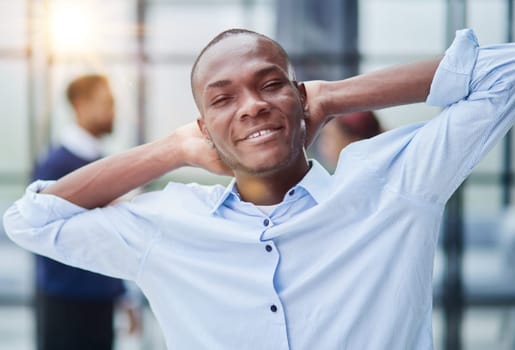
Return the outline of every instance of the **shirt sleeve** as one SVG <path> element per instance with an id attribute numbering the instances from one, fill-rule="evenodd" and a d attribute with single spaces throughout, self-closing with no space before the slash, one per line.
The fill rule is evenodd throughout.
<path id="1" fill-rule="evenodd" d="M 11 206 L 4 214 L 3 221 L 6 233 L 17 244 L 33 252 L 69 265 L 114 277 L 132 280 L 136 280 L 152 243 L 158 235 L 158 225 L 146 213 L 146 204 L 148 196 L 143 195 L 131 202 L 90 210 L 82 208 L 57 196 L 38 193 L 53 182 L 51 181 L 36 181 L 27 188 L 25 195 Z"/>
<path id="2" fill-rule="evenodd" d="M 359 154 L 373 167 L 388 187 L 409 196 L 431 202 L 445 203 L 478 163 L 506 133 L 514 125 L 515 115 L 515 93 L 513 88 L 515 80 L 515 44 L 505 44 L 493 46 L 479 47 L 474 33 L 469 29 L 458 31 L 455 40 L 447 51 L 435 74 L 427 103 L 444 108 L 440 114 L 429 121 L 393 130 L 373 139 L 357 148 Z"/>

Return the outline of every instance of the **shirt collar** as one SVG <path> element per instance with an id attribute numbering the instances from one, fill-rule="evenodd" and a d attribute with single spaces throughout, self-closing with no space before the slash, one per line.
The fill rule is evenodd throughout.
<path id="1" fill-rule="evenodd" d="M 331 178 L 331 176 L 316 160 L 312 159 L 309 161 L 311 166 L 309 171 L 299 183 L 292 188 L 301 187 L 309 193 L 317 203 L 324 201 L 327 197 L 329 193 L 329 185 Z M 210 213 L 214 215 L 225 202 L 230 195 L 238 196 L 236 188 L 236 180 L 234 177 L 215 203 Z"/>
<path id="2" fill-rule="evenodd" d="M 67 149 L 77 156 L 86 160 L 94 160 L 98 159 L 101 155 L 101 145 L 100 141 L 88 132 L 79 126 L 75 124 L 71 124 L 65 129 L 63 134 L 61 138 L 61 144 Z"/>
<path id="3" fill-rule="evenodd" d="M 318 204 L 325 200 L 329 194 L 329 190 L 330 186 L 331 176 L 323 166 L 315 160 L 311 159 L 310 161 L 311 167 L 307 174 L 304 177 L 295 187 L 301 187 L 305 189 L 314 199 Z"/>
<path id="4" fill-rule="evenodd" d="M 225 189 L 213 206 L 212 210 L 211 210 L 210 214 L 214 214 L 223 204 L 226 200 L 231 194 L 237 196 L 236 185 L 236 180 L 234 177 L 229 184 Z"/>

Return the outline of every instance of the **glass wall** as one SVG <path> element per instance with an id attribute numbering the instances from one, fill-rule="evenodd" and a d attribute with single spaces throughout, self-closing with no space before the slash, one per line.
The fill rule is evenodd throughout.
<path id="1" fill-rule="evenodd" d="M 64 93 L 68 82 L 79 74 L 97 72 L 106 74 L 110 79 L 116 99 L 116 122 L 114 134 L 104 140 L 106 153 L 114 153 L 135 145 L 162 137 L 175 128 L 196 118 L 198 114 L 191 96 L 189 81 L 190 68 L 198 52 L 218 32 L 231 27 L 243 27 L 261 32 L 278 40 L 287 48 L 305 77 L 316 78 L 316 71 L 326 79 L 339 79 L 347 75 L 341 43 L 346 40 L 338 21 L 355 20 L 342 15 L 342 1 L 206 0 L 32 0 L 20 1 L 0 0 L 0 141 L 0 207 L 2 211 L 24 192 L 34 159 L 42 154 L 49 144 L 58 142 L 66 125 L 73 122 L 73 113 L 66 101 Z M 506 266 L 506 229 L 511 214 L 506 214 L 506 175 L 506 166 L 511 174 L 512 152 L 501 142 L 481 163 L 462 189 L 458 215 L 463 227 L 464 248 L 461 269 L 464 288 L 460 330 L 463 349 L 501 349 L 515 333 L 513 270 Z M 482 45 L 508 41 L 510 1 L 504 0 L 357 0 L 356 38 L 360 72 L 367 72 L 390 65 L 442 55 L 451 39 L 452 30 L 458 25 L 473 27 Z M 10 243 L 0 229 L 0 349 L 33 349 L 32 293 L 33 277 L 33 257 Z M 450 326 L 442 298 L 447 297 L 443 285 L 448 272 L 448 264 L 442 239 L 434 267 L 435 291 L 434 335 L 436 349 L 444 349 Z M 123 331 L 126 324 L 122 316 L 118 318 L 117 349 L 163 349 L 162 338 L 151 314 L 147 309 L 144 319 L 148 326 L 140 337 L 129 337 Z M 381 123 L 388 129 L 434 117 L 440 110 L 421 104 L 377 110 Z M 217 177 L 195 169 L 181 169 L 152 184 L 150 188 L 160 188 L 168 180 L 227 183 L 227 178 Z M 335 35 L 321 35 L 321 27 Z M 443 231 L 442 237 L 460 233 Z M 288 25 L 289 35 L 282 35 Z M 322 24 L 321 19 L 333 22 Z"/>

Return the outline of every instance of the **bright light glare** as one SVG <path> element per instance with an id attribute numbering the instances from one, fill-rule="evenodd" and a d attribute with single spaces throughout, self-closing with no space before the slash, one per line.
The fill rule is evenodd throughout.
<path id="1" fill-rule="evenodd" d="M 94 15 L 91 8 L 79 3 L 71 4 L 66 4 L 61 2 L 55 5 L 52 10 L 51 23 L 51 40 L 54 51 L 77 52 L 81 52 L 90 51 L 95 45 L 96 34 L 95 30 L 97 29 L 94 22 Z"/>

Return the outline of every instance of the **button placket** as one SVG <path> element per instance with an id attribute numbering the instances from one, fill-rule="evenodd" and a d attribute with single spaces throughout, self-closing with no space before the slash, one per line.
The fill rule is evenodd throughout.
<path id="1" fill-rule="evenodd" d="M 275 313 L 273 314 L 277 313 L 278 309 L 278 307 L 276 303 L 272 303 L 269 308 L 270 312 Z M 265 218 L 262 223 L 264 227 L 268 228 L 270 227 L 272 223 L 270 219 L 269 218 Z M 266 244 L 265 247 L 265 251 L 269 253 L 273 252 L 274 248 L 273 249 L 273 244 Z"/>

